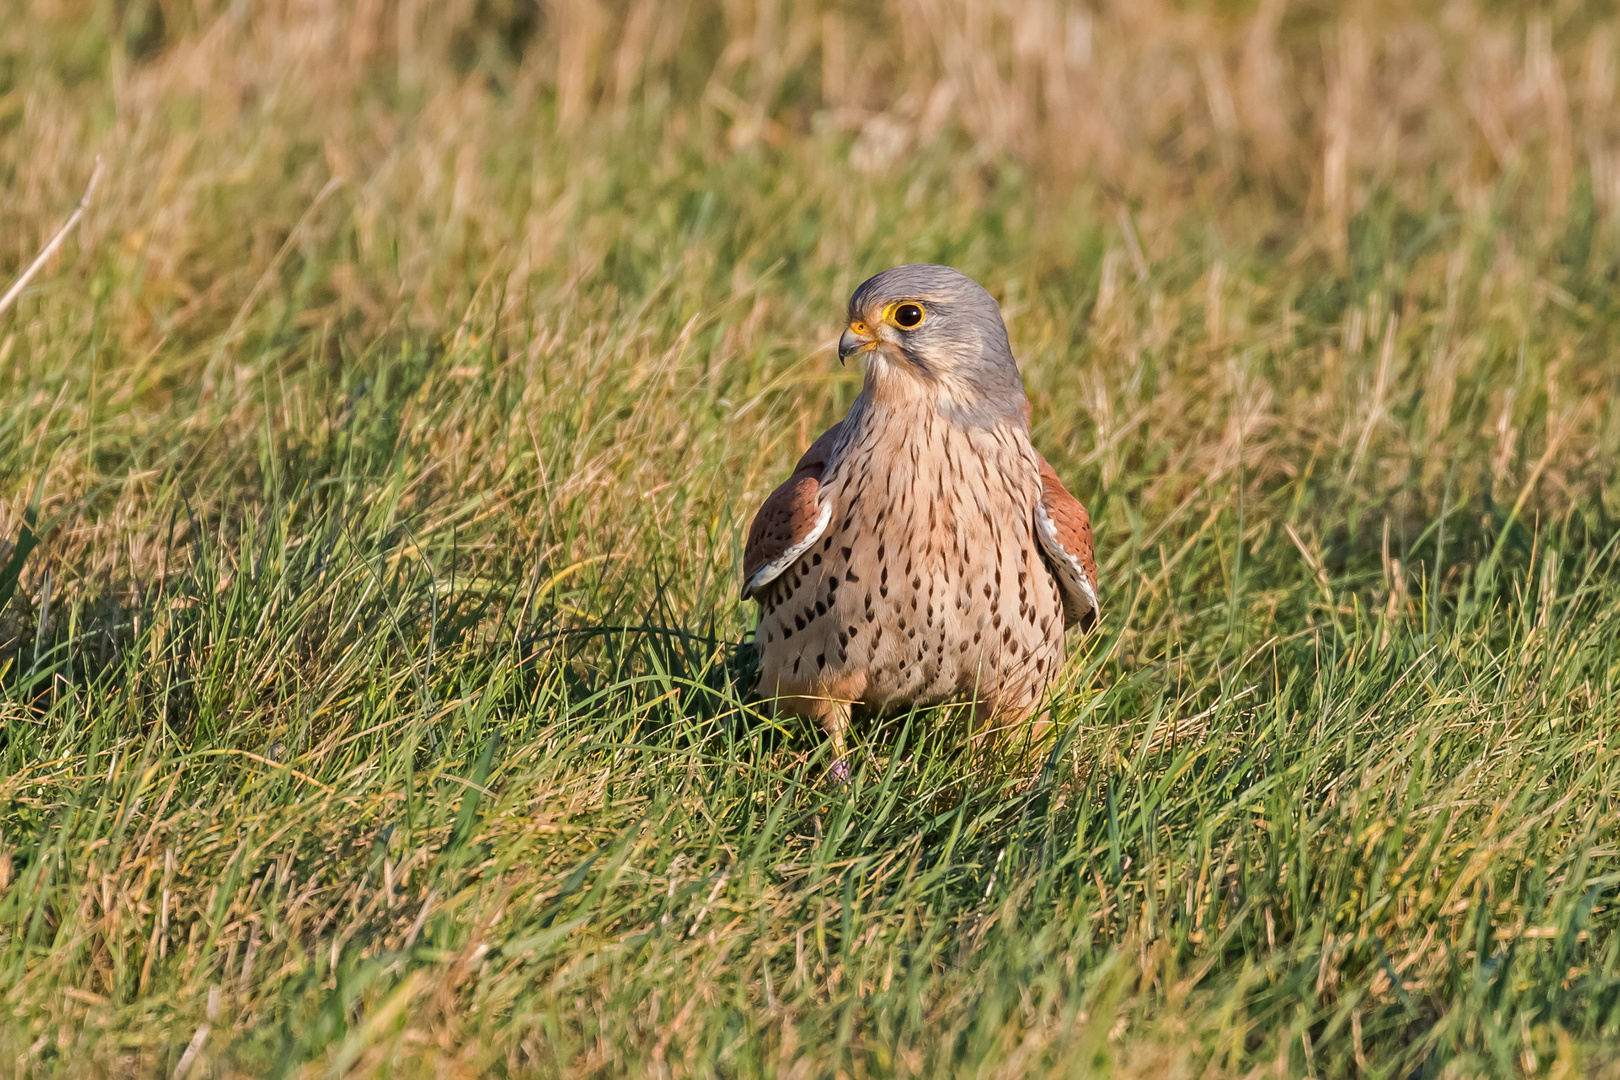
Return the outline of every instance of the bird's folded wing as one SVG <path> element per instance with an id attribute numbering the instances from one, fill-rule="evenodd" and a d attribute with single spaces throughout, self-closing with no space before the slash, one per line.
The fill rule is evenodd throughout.
<path id="1" fill-rule="evenodd" d="M 747 599 L 755 596 L 757 591 L 778 577 L 825 532 L 832 514 L 832 503 L 820 500 L 820 482 L 842 426 L 842 421 L 821 435 L 800 459 L 791 477 L 768 496 L 750 525 L 744 552 L 742 597 Z"/>
<path id="2" fill-rule="evenodd" d="M 1066 628 L 1082 622 L 1089 626 L 1099 609 L 1092 531 L 1088 513 L 1083 505 L 1065 489 L 1052 466 L 1041 456 L 1040 473 L 1042 487 L 1041 500 L 1036 510 L 1036 534 L 1057 575 L 1062 593 Z"/>

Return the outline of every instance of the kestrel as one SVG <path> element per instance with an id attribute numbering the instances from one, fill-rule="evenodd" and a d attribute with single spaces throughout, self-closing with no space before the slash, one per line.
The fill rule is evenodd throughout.
<path id="1" fill-rule="evenodd" d="M 997 302 L 971 278 L 945 266 L 920 264 L 895 267 L 862 283 L 849 301 L 848 325 L 839 342 L 839 358 L 866 357 L 864 384 L 846 417 L 814 441 L 789 478 L 766 499 L 748 529 L 741 594 L 758 602 L 759 693 L 782 711 L 818 720 L 834 743 L 834 775 L 847 774 L 845 732 L 853 708 L 880 712 L 948 702 L 972 703 L 975 723 L 1015 724 L 1030 718 L 1064 661 L 1064 629 L 1093 621 L 1099 607 L 1090 518 L 1028 438 L 1030 410 Z"/>

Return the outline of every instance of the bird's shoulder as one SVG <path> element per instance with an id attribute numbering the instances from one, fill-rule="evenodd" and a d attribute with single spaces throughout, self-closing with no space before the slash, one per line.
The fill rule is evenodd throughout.
<path id="1" fill-rule="evenodd" d="M 1036 535 L 1056 570 L 1063 595 L 1066 626 L 1093 620 L 1098 610 L 1098 582 L 1095 563 L 1094 542 L 1089 514 L 1084 505 L 1066 489 L 1051 464 L 1036 451 L 1042 490 L 1036 514 Z"/>
<path id="2" fill-rule="evenodd" d="M 841 421 L 824 432 L 801 457 L 790 477 L 767 497 L 755 515 L 749 528 L 743 558 L 743 598 L 748 598 L 782 574 L 790 564 L 823 534 L 830 520 L 833 506 L 820 498 L 822 479 L 840 439 L 845 422 Z"/>

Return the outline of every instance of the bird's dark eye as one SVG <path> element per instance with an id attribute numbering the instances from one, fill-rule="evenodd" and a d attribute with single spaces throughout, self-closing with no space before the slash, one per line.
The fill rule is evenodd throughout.
<path id="1" fill-rule="evenodd" d="M 902 303 L 894 308 L 891 318 L 894 325 L 904 329 L 911 329 L 920 325 L 924 318 L 924 311 L 920 305 L 913 303 Z"/>

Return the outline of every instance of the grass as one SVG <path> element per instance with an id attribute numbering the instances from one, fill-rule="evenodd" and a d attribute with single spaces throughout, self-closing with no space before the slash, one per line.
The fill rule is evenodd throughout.
<path id="1" fill-rule="evenodd" d="M 457 4 L 34 0 L 0 16 L 0 286 L 20 275 L 75 207 L 100 155 L 106 169 L 81 224 L 0 321 L 0 1059 L 18 1075 L 1297 1076 L 1620 1076 L 1620 571 L 1620 364 L 1616 19 L 1598 6 L 897 1 L 882 6 L 489 0 Z M 851 785 L 827 786 L 822 739 L 748 703 L 750 610 L 735 599 L 741 532 L 752 509 L 859 389 L 832 351 L 847 293 L 867 274 L 904 260 L 948 261 L 1001 299 L 1034 406 L 1034 438 L 1096 521 L 1105 614 L 1053 696 L 1054 740 L 1029 757 L 986 758 L 936 712 L 866 728 Z"/>

